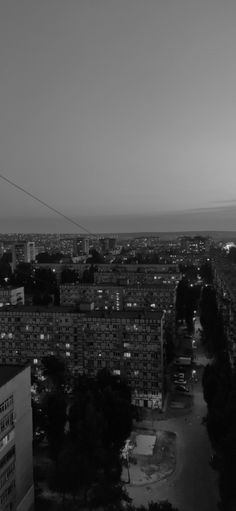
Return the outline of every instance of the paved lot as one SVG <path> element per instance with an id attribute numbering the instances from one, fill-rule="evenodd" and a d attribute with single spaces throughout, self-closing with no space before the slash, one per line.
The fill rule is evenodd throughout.
<path id="1" fill-rule="evenodd" d="M 203 368 L 208 362 L 199 345 L 198 334 L 195 337 L 198 347 L 196 357 L 196 368 L 198 381 L 193 384 L 192 395 L 192 406 L 178 410 L 168 407 L 166 412 L 163 417 L 163 420 L 152 419 L 146 420 L 146 427 L 150 426 L 157 430 L 166 430 L 175 432 L 177 436 L 177 458 L 176 469 L 173 475 L 160 482 L 141 487 L 128 487 L 129 493 L 136 505 L 144 504 L 145 505 L 150 501 L 162 500 L 167 499 L 181 511 L 218 511 L 217 505 L 218 499 L 217 474 L 210 468 L 209 461 L 212 452 L 205 427 L 202 424 L 202 420 L 206 413 L 206 405 L 202 397 L 201 379 Z M 182 402 L 181 396 L 178 402 Z"/>

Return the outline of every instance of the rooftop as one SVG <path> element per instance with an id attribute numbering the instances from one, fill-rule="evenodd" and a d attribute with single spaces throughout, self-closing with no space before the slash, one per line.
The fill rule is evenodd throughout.
<path id="1" fill-rule="evenodd" d="M 18 374 L 23 371 L 26 367 L 25 365 L 0 365 L 0 387 L 4 385 L 12 379 Z"/>
<path id="2" fill-rule="evenodd" d="M 138 319 L 146 317 L 155 319 L 163 317 L 163 312 L 155 311 L 146 311 L 143 309 L 124 311 L 121 310 L 117 311 L 100 310 L 98 311 L 81 311 L 75 308 L 77 307 L 65 306 L 53 306 L 49 307 L 37 306 L 25 306 L 21 305 L 13 306 L 4 306 L 0 308 L 0 316 L 1 316 L 7 313 L 24 314 L 34 313 L 53 314 L 57 313 L 64 314 L 73 313 L 71 314 L 76 314 L 79 316 L 88 316 L 104 318 L 112 316 L 113 318 L 118 317 L 129 318 L 134 319 L 135 317 Z"/>

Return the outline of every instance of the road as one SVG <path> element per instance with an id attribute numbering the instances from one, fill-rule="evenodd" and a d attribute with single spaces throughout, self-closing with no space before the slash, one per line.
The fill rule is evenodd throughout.
<path id="1" fill-rule="evenodd" d="M 177 463 L 175 472 L 169 479 L 145 486 L 128 486 L 128 494 L 132 497 L 134 505 L 147 505 L 148 501 L 168 500 L 181 511 L 218 511 L 217 503 L 219 500 L 217 482 L 217 473 L 209 466 L 209 461 L 212 451 L 205 427 L 202 423 L 202 419 L 206 414 L 206 405 L 202 396 L 201 377 L 203 368 L 209 361 L 202 351 L 197 334 L 195 334 L 197 344 L 196 357 L 196 366 L 198 382 L 194 383 L 193 392 L 193 405 L 190 411 L 185 415 L 180 416 L 161 421 L 155 421 L 151 424 L 158 430 L 162 429 L 176 432 L 177 438 Z"/>

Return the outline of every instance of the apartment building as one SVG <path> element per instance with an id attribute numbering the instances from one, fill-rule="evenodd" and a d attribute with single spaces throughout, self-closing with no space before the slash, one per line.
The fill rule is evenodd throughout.
<path id="1" fill-rule="evenodd" d="M 97 284 L 112 284 L 116 285 L 127 284 L 133 285 L 158 284 L 159 282 L 168 283 L 178 283 L 181 277 L 178 264 L 173 264 L 168 264 L 118 264 L 95 264 L 94 282 Z M 73 263 L 69 264 L 55 263 L 36 263 L 34 268 L 50 268 L 55 274 L 59 283 L 60 283 L 61 275 L 62 271 L 66 268 L 77 272 L 79 278 L 81 279 L 85 270 L 89 269 L 91 265 L 87 263 Z"/>
<path id="2" fill-rule="evenodd" d="M 24 287 L 21 287 L 15 288 L 11 286 L 7 286 L 9 287 L 0 287 L 0 307 L 1 307 L 5 305 L 20 305 L 18 304 L 24 305 L 25 301 L 24 292 Z"/>
<path id="3" fill-rule="evenodd" d="M 236 362 L 236 270 L 235 265 L 229 262 L 229 260 L 224 257 L 217 257 L 212 264 L 214 279 L 214 284 L 216 291 L 216 295 L 218 307 L 223 319 L 225 332 L 227 337 L 229 354 L 231 365 L 234 366 Z"/>
<path id="4" fill-rule="evenodd" d="M 34 507 L 33 463 L 32 452 L 32 417 L 31 404 L 30 381 L 30 367 L 0 365 L 0 370 L 0 507 L 1 511 L 33 511 Z"/>
<path id="5" fill-rule="evenodd" d="M 35 243 L 33 242 L 18 242 L 13 245 L 12 250 L 12 267 L 13 271 L 14 271 L 17 265 L 21 263 L 29 263 L 35 261 L 36 252 L 35 251 Z"/>
<path id="6" fill-rule="evenodd" d="M 106 368 L 113 374 L 126 377 L 128 382 L 131 387 L 133 404 L 153 408 L 161 408 L 163 403 L 163 375 L 165 359 L 165 350 L 163 336 L 164 314 L 155 312 L 138 313 L 114 312 L 108 314 L 91 314 L 84 318 L 82 330 L 84 348 L 83 353 L 83 362 L 85 374 L 94 375 L 99 369 Z"/>
<path id="7" fill-rule="evenodd" d="M 63 357 L 67 360 L 68 366 L 73 373 L 84 373 L 94 375 L 98 369 L 105 367 L 115 374 L 126 376 L 132 389 L 134 403 L 143 406 L 162 407 L 163 381 L 163 374 L 165 359 L 165 349 L 163 335 L 165 316 L 162 312 L 122 311 L 92 311 L 76 312 L 74 308 L 58 307 L 47 308 L 39 307 L 8 307 L 0 309 L 0 340 L 1 344 L 0 363 L 4 364 L 29 363 L 33 365 L 39 365 L 43 357 L 50 354 Z"/>
<path id="8" fill-rule="evenodd" d="M 174 282 L 164 284 L 163 282 L 158 281 L 157 285 L 149 284 L 144 286 L 132 285 L 127 285 L 91 284 L 81 284 L 77 283 L 60 285 L 60 304 L 63 306 L 71 306 L 85 302 L 93 302 L 95 310 L 145 310 L 154 310 L 161 311 L 171 309 L 175 307 L 176 288 L 177 284 Z"/>

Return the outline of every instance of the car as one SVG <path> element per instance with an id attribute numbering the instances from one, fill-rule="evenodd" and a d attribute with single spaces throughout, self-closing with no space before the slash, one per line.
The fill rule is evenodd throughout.
<path id="1" fill-rule="evenodd" d="M 189 389 L 183 385 L 181 384 L 177 384 L 175 388 L 177 391 L 185 392 L 189 392 Z"/>
<path id="2" fill-rule="evenodd" d="M 176 373 L 172 375 L 172 379 L 185 379 L 185 373 L 177 372 L 179 373 Z"/>
<path id="3" fill-rule="evenodd" d="M 187 381 L 186 380 L 178 379 L 176 380 L 174 380 L 173 383 L 177 385 L 181 384 L 182 385 L 186 385 L 187 383 Z"/>

